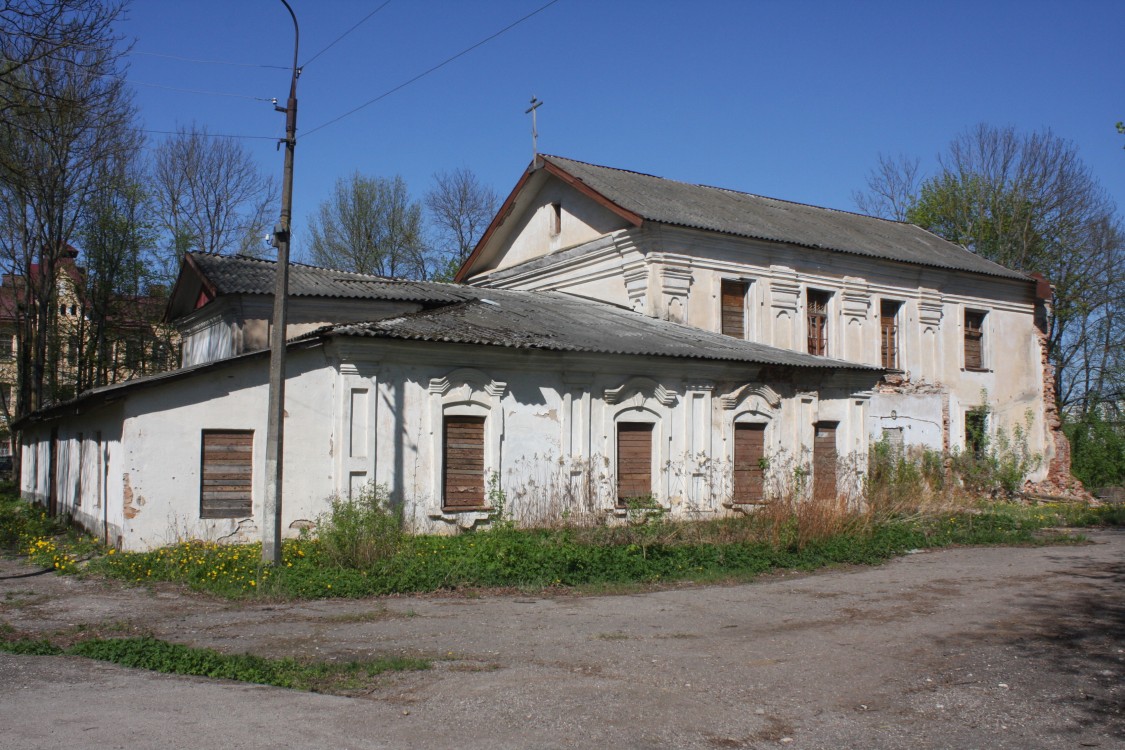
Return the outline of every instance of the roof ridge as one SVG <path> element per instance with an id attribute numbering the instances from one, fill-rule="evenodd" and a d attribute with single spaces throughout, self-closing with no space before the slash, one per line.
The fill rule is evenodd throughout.
<path id="1" fill-rule="evenodd" d="M 597 168 L 649 177 L 667 182 L 693 187 L 704 188 L 737 195 L 741 195 L 822 210 L 835 212 L 868 219 L 872 219 L 896 225 L 909 226 L 918 226 L 910 222 L 896 220 L 829 206 L 823 206 L 811 203 L 761 194 L 743 190 L 685 181 L 654 174 L 593 163 L 561 156 L 548 154 L 539 154 L 544 157 L 569 161 Z"/>

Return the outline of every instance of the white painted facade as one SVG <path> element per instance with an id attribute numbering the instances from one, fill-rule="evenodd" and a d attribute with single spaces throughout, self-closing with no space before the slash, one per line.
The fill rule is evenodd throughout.
<path id="1" fill-rule="evenodd" d="M 1031 451 L 1045 458 L 1031 479 L 1043 479 L 1055 447 L 1045 420 L 1044 381 L 1048 376 L 1042 361 L 1034 283 L 929 267 L 826 250 L 817 250 L 662 224 L 632 226 L 575 189 L 549 178 L 530 200 L 526 215 L 537 218 L 496 234 L 466 278 L 468 284 L 512 289 L 561 291 L 626 306 L 651 316 L 720 332 L 720 289 L 722 280 L 746 281 L 745 338 L 791 351 L 805 351 L 808 336 L 806 309 L 809 290 L 828 293 L 827 357 L 880 365 L 880 302 L 898 302 L 898 362 L 902 383 L 882 388 L 870 405 L 866 430 L 873 440 L 881 438 L 883 429 L 902 429 L 907 443 L 937 450 L 965 448 L 965 413 L 987 405 L 989 432 L 1025 430 Z M 967 369 L 964 362 L 965 311 L 984 313 L 983 369 Z M 558 209 L 562 231 L 555 236 L 540 218 Z M 558 236 L 579 241 L 576 245 L 560 246 Z"/>
<path id="2" fill-rule="evenodd" d="M 794 491 L 788 483 L 794 466 L 809 468 L 813 426 L 820 420 L 840 421 L 838 485 L 843 493 L 856 492 L 867 449 L 864 421 L 870 375 L 852 373 L 833 386 L 809 381 L 769 385 L 757 381 L 757 368 L 722 363 L 676 362 L 658 358 L 580 356 L 541 352 L 490 352 L 485 363 L 478 347 L 338 337 L 317 346 L 294 349 L 288 359 L 283 527 L 293 536 L 325 509 L 329 495 L 349 496 L 373 481 L 386 486 L 416 532 L 445 533 L 487 521 L 490 509 L 451 511 L 442 507 L 441 423 L 445 415 L 467 414 L 485 417 L 485 471 L 506 497 L 506 511 L 522 523 L 556 521 L 566 517 L 602 520 L 623 517 L 615 486 L 617 422 L 654 422 L 653 493 L 674 517 L 709 517 L 730 512 L 730 473 L 734 424 L 742 421 L 765 424 L 768 454 L 776 457 L 769 482 L 776 492 Z M 260 534 L 268 359 L 249 356 L 155 385 L 119 388 L 114 398 L 67 417 L 28 425 L 23 432 L 23 495 L 46 504 L 50 493 L 50 450 L 54 442 L 57 512 L 68 513 L 92 533 L 123 549 L 146 549 L 183 539 L 250 541 Z M 254 430 L 253 516 L 235 519 L 200 519 L 202 430 Z"/>
<path id="3" fill-rule="evenodd" d="M 746 339 L 793 352 L 806 351 L 809 291 L 827 294 L 827 357 L 880 366 L 881 302 L 896 302 L 898 368 L 884 379 L 881 371 L 751 364 L 717 360 L 557 351 L 369 337 L 329 332 L 292 346 L 288 367 L 283 528 L 295 534 L 325 510 L 327 497 L 353 495 L 372 482 L 385 486 L 415 532 L 444 533 L 486 522 L 502 497 L 511 516 L 525 525 L 576 518 L 610 522 L 625 515 L 616 484 L 618 424 L 652 423 L 651 489 L 674 518 L 705 518 L 746 509 L 731 504 L 735 425 L 750 422 L 764 427 L 766 495 L 810 492 L 814 438 L 820 424 L 835 424 L 836 487 L 840 496 L 858 496 L 870 444 L 890 430 L 906 444 L 947 451 L 965 448 L 965 413 L 987 405 L 991 432 L 1027 426 L 1028 448 L 1049 463 L 1055 445 L 1045 418 L 1044 371 L 1037 319 L 1044 303 L 1027 280 L 956 271 L 631 219 L 554 176 L 531 171 L 462 272 L 471 285 L 532 291 L 557 291 L 616 304 L 646 315 L 713 332 L 721 330 L 721 282 L 746 282 L 743 328 Z M 267 346 L 270 296 L 232 293 L 212 298 L 180 319 L 186 370 L 158 382 L 125 384 L 30 420 L 23 426 L 23 493 L 68 513 L 111 543 L 127 549 L 146 549 L 183 538 L 248 540 L 258 538 L 262 510 L 267 359 L 247 353 Z M 253 430 L 253 512 L 244 519 L 201 519 L 202 430 Z M 443 420 L 447 417 L 483 418 L 483 461 L 490 488 L 482 507 L 453 510 L 443 501 Z M 419 302 L 309 297 L 293 298 L 288 333 L 293 336 L 333 323 L 391 318 L 423 309 Z M 982 368 L 965 367 L 965 311 L 984 315 Z"/>

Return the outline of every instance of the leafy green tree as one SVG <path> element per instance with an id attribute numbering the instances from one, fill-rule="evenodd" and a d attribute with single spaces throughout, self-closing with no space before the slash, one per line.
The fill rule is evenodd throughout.
<path id="1" fill-rule="evenodd" d="M 1084 410 L 1088 397 L 1097 397 L 1104 402 L 1122 399 L 1125 374 L 1120 365 L 1125 333 L 1121 318 L 1125 305 L 1125 242 L 1115 206 L 1070 143 L 1048 131 L 1026 134 L 982 124 L 956 137 L 938 159 L 937 173 L 921 180 L 907 159 L 895 162 L 882 158 L 869 176 L 867 193 L 857 194 L 857 204 L 892 219 L 897 206 L 901 217 L 1011 269 L 1044 274 L 1055 290 L 1047 326 L 1048 354 L 1055 367 L 1056 393 L 1061 408 Z"/>

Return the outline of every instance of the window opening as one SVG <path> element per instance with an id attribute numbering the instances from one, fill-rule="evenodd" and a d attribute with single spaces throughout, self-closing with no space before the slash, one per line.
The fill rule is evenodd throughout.
<path id="1" fill-rule="evenodd" d="M 201 471 L 200 518 L 238 518 L 252 515 L 253 430 L 203 430 L 201 441 Z"/>
<path id="2" fill-rule="evenodd" d="M 617 429 L 617 496 L 619 505 L 624 505 L 628 499 L 652 496 L 652 487 L 651 480 L 654 427 L 653 423 L 627 422 L 619 422 Z"/>
<path id="3" fill-rule="evenodd" d="M 721 332 L 726 335 L 741 339 L 745 339 L 745 303 L 748 286 L 746 282 L 724 279 L 721 283 Z"/>
<path id="4" fill-rule="evenodd" d="M 446 508 L 456 510 L 476 509 L 485 507 L 484 456 L 484 417 L 448 415 L 443 419 L 443 503 Z"/>
<path id="5" fill-rule="evenodd" d="M 880 306 L 880 319 L 881 365 L 887 369 L 899 369 L 898 336 L 897 318 L 901 304 L 893 301 L 883 300 Z"/>
<path id="6" fill-rule="evenodd" d="M 983 329 L 985 316 L 984 312 L 965 311 L 964 350 L 965 368 L 971 370 L 983 370 Z"/>
<path id="7" fill-rule="evenodd" d="M 744 503 L 761 503 L 764 498 L 764 483 L 765 463 L 764 446 L 765 424 L 743 424 L 735 423 L 734 437 L 733 502 L 737 504 Z"/>
<path id="8" fill-rule="evenodd" d="M 831 294 L 827 292 L 812 290 L 807 290 L 808 345 L 808 354 L 827 356 L 827 311 Z"/>

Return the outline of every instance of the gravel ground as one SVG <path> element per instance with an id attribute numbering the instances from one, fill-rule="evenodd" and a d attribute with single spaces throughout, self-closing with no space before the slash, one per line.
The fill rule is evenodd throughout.
<path id="1" fill-rule="evenodd" d="M 1125 748 L 1125 531 L 1097 531 L 1090 544 L 1039 548 L 971 548 L 918 553 L 872 568 L 839 569 L 812 575 L 778 574 L 750 584 L 682 587 L 619 595 L 538 595 L 430 596 L 288 604 L 232 603 L 164 587 L 140 588 L 33 573 L 13 560 L 0 561 L 0 621 L 27 633 L 144 631 L 175 642 L 274 656 L 355 658 L 386 654 L 426 655 L 436 659 L 431 671 L 385 675 L 374 690 L 348 698 L 149 673 L 72 657 L 0 656 L 0 748 L 262 748 L 271 747 L 394 748 L 853 748 Z"/>

